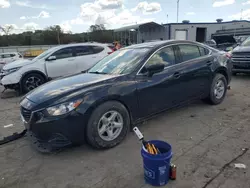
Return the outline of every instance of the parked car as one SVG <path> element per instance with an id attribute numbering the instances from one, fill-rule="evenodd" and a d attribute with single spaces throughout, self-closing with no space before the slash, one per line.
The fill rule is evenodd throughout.
<path id="1" fill-rule="evenodd" d="M 55 47 L 49 49 L 32 60 L 28 60 L 18 61 L 5 65 L 0 75 L 1 79 L 1 83 L 5 88 L 10 89 L 21 89 L 22 92 L 26 93 L 52 79 L 78 73 L 85 71 L 90 68 L 96 63 L 104 57 L 113 52 L 112 48 L 109 48 L 107 44 L 93 43 L 85 43 L 79 44 L 75 44 L 63 45 Z"/>
<path id="2" fill-rule="evenodd" d="M 234 37 L 235 36 L 229 35 L 214 35 L 212 40 L 208 41 L 205 42 L 205 44 L 211 47 L 215 48 L 219 50 L 226 51 L 226 52 L 230 51 L 235 47 L 238 45 Z"/>
<path id="3" fill-rule="evenodd" d="M 236 75 L 238 73 L 250 73 L 250 38 L 247 38 L 242 44 L 238 46 L 234 49 L 233 49 L 231 53 L 232 55 L 233 70 L 233 74 Z"/>
<path id="4" fill-rule="evenodd" d="M 182 105 L 196 99 L 203 99 L 215 105 L 220 104 L 225 97 L 231 78 L 231 61 L 227 54 L 202 44 L 188 41 L 160 41 L 158 42 L 146 43 L 130 46 L 119 50 L 104 58 L 91 68 L 88 72 L 52 81 L 34 90 L 25 96 L 21 102 L 21 117 L 35 146 L 41 151 L 49 151 L 58 147 L 63 147 L 72 144 L 79 144 L 85 141 L 94 147 L 99 148 L 110 148 L 115 146 L 123 140 L 133 125 L 165 110 Z"/>
<path id="5" fill-rule="evenodd" d="M 21 59 L 23 59 L 23 57 L 20 53 L 16 52 L 7 52 L 5 53 L 0 53 L 0 70 L 1 70 L 3 66 L 14 61 Z"/>

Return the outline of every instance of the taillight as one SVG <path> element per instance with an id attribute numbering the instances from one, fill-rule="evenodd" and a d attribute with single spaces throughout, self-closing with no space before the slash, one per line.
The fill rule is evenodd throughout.
<path id="1" fill-rule="evenodd" d="M 113 52 L 108 52 L 108 55 L 112 54 L 114 52 L 112 51 Z"/>
<path id="2" fill-rule="evenodd" d="M 231 53 L 227 53 L 224 55 L 228 58 L 232 58 L 232 54 Z"/>

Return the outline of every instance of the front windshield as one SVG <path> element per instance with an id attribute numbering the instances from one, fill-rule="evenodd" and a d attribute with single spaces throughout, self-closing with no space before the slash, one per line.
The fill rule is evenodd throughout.
<path id="1" fill-rule="evenodd" d="M 249 37 L 240 45 L 243 46 L 250 46 L 250 37 Z"/>
<path id="2" fill-rule="evenodd" d="M 143 56 L 149 49 L 150 48 L 139 48 L 135 49 L 122 49 L 111 54 L 100 61 L 93 67 L 88 71 L 89 73 L 104 74 L 127 74 L 132 72 L 138 65 Z"/>
<path id="3" fill-rule="evenodd" d="M 53 47 L 45 51 L 35 58 L 32 60 L 35 61 L 41 59 L 47 56 L 48 55 L 58 47 Z"/>

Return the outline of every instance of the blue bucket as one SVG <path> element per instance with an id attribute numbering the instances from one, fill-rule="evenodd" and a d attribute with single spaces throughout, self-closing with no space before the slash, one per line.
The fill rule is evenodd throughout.
<path id="1" fill-rule="evenodd" d="M 169 180 L 170 164 L 170 163 L 172 156 L 172 146 L 167 143 L 162 141 L 156 140 L 153 140 L 148 142 L 153 144 L 160 150 L 161 154 L 154 155 L 149 153 L 142 148 L 141 150 L 141 154 L 143 158 L 144 170 L 144 176 L 146 183 L 147 183 L 154 186 L 163 186 L 167 184 Z"/>

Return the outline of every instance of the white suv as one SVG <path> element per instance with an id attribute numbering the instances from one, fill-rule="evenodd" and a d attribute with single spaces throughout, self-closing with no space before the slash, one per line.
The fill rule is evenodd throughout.
<path id="1" fill-rule="evenodd" d="M 49 80 L 68 75 L 76 74 L 85 71 L 90 68 L 94 65 L 100 60 L 104 57 L 113 52 L 113 51 L 107 44 L 93 43 L 80 43 L 74 44 L 62 45 L 55 47 L 49 49 L 32 60 L 28 60 L 16 61 L 8 64 L 4 66 L 0 74 L 1 84 L 7 89 L 14 89 L 26 93 L 28 92 Z"/>
<path id="2" fill-rule="evenodd" d="M 0 71 L 4 65 L 10 63 L 19 59 L 23 59 L 23 57 L 20 53 L 16 52 L 8 52 L 4 53 L 0 53 Z"/>

